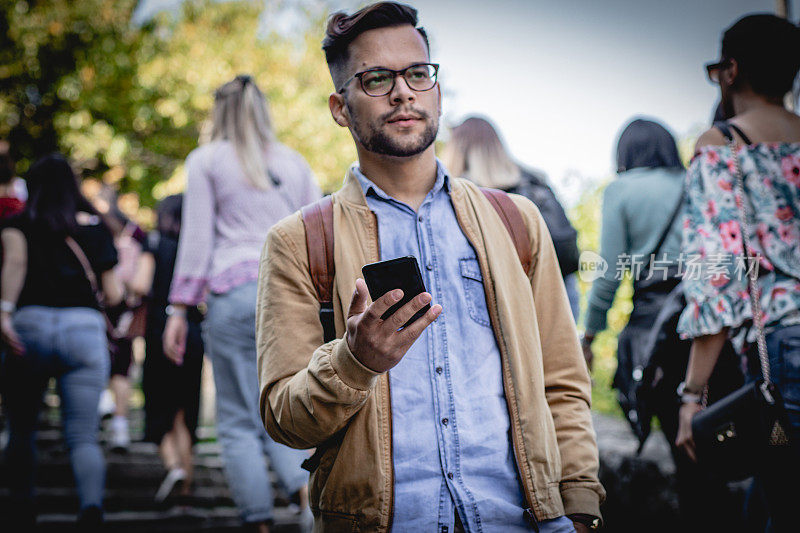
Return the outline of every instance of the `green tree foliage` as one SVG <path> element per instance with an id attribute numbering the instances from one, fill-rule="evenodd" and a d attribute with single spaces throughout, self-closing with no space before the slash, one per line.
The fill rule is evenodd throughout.
<path id="1" fill-rule="evenodd" d="M 128 19 L 135 0 L 86 0 L 75 2 L 69 0 L 29 1 L 5 1 L 0 6 L 0 135 L 10 141 L 13 152 L 23 172 L 34 158 L 51 151 L 64 148 L 65 118 L 69 123 L 70 114 L 86 109 L 99 134 L 109 134 L 101 127 L 107 123 L 103 106 L 96 110 L 98 98 L 108 95 L 121 94 L 127 90 L 135 68 L 131 63 L 131 52 L 140 37 L 128 27 Z"/>
<path id="2" fill-rule="evenodd" d="M 286 38 L 273 34 L 261 39 L 256 38 L 261 2 L 187 2 L 180 17 L 163 15 L 141 29 L 128 22 L 136 0 L 52 0 L 45 2 L 3 2 L 0 22 L 4 27 L 0 138 L 9 138 L 23 172 L 32 159 L 55 148 L 65 152 L 87 176 L 93 176 L 117 185 L 122 193 L 128 193 L 127 211 L 138 211 L 146 221 L 149 209 L 159 198 L 184 188 L 183 159 L 197 145 L 213 104 L 213 90 L 239 73 L 252 73 L 269 100 L 273 122 L 279 139 L 306 157 L 324 190 L 336 189 L 348 164 L 355 159 L 355 152 L 346 130 L 339 128 L 331 119 L 326 102 L 332 86 L 320 47 L 324 13 L 305 13 L 317 22 L 307 34 Z"/>

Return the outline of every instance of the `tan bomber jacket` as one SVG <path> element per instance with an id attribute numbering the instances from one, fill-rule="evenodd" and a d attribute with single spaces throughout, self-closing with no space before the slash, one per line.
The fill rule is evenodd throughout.
<path id="1" fill-rule="evenodd" d="M 318 467 L 311 473 L 309 490 L 316 531 L 389 531 L 392 521 L 393 498 L 392 421 L 388 375 L 371 371 L 354 357 L 343 338 L 347 311 L 362 265 L 380 260 L 377 222 L 356 179 L 348 173 L 342 189 L 333 195 L 335 247 L 334 311 L 337 339 L 320 346 L 323 335 L 318 313 L 319 305 L 309 272 L 304 228 L 300 212 L 283 219 L 270 230 L 261 259 L 257 311 L 257 340 L 261 414 L 267 431 L 275 441 L 297 448 L 320 448 L 322 454 Z M 525 275 L 510 236 L 496 212 L 476 186 L 462 179 L 452 179 L 451 196 L 459 224 L 476 251 L 483 277 L 489 313 L 501 354 L 504 387 L 512 428 L 512 443 L 525 498 L 538 521 L 576 512 L 600 516 L 599 505 L 606 495 L 598 479 L 598 454 L 590 414 L 590 383 L 550 235 L 535 205 L 522 196 L 512 195 L 529 229 L 533 255 L 532 276 Z M 342 438 L 331 439 L 338 431 Z"/>

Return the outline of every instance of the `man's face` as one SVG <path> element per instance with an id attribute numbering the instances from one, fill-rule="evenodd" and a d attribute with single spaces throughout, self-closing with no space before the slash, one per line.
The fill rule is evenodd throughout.
<path id="1" fill-rule="evenodd" d="M 392 90 L 385 96 L 371 97 L 362 90 L 358 77 L 350 80 L 345 87 L 337 109 L 332 105 L 332 111 L 338 123 L 348 127 L 357 143 L 370 152 L 397 157 L 410 157 L 425 151 L 434 141 L 438 132 L 441 96 L 438 85 L 427 91 L 413 91 L 402 76 L 397 76 Z M 410 25 L 368 30 L 350 44 L 347 78 L 358 72 L 380 67 L 399 71 L 413 64 L 429 62 L 429 56 L 424 40 L 417 30 Z"/>

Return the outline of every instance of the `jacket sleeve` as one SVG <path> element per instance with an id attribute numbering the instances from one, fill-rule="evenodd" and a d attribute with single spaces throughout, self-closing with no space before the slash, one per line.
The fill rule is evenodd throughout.
<path id="1" fill-rule="evenodd" d="M 621 195 L 617 185 L 620 181 L 610 183 L 603 195 L 600 255 L 609 267 L 603 275 L 594 281 L 589 294 L 585 322 L 587 332 L 596 333 L 606 329 L 607 323 L 606 316 L 613 303 L 621 279 L 617 279 L 618 265 L 619 260 L 625 257 L 629 225 L 626 223 L 620 201 Z"/>
<path id="2" fill-rule="evenodd" d="M 256 315 L 256 326 L 261 415 L 266 429 L 271 437 L 278 442 L 296 448 L 313 448 L 333 436 L 366 402 L 379 375 L 361 364 L 350 351 L 344 338 L 321 345 L 323 335 L 316 292 L 310 278 L 304 232 L 300 215 L 296 213 L 270 230 L 261 258 Z"/>
<path id="3" fill-rule="evenodd" d="M 599 505 L 605 498 L 605 492 L 598 479 L 599 459 L 591 415 L 591 382 L 582 353 L 552 241 L 544 221 L 534 205 L 519 197 L 513 197 L 522 212 L 531 234 L 533 261 L 530 278 L 541 345 L 546 398 L 554 423 L 562 466 L 560 490 L 566 514 L 583 513 L 601 517 Z"/>

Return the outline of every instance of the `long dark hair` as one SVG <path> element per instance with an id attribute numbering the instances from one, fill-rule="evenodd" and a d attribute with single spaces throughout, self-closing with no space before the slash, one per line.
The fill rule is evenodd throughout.
<path id="1" fill-rule="evenodd" d="M 650 120 L 636 119 L 627 125 L 620 136 L 617 146 L 617 162 L 618 172 L 622 172 L 636 168 L 671 168 L 680 169 L 684 168 L 679 155 L 675 139 L 661 124 Z"/>
<path id="2" fill-rule="evenodd" d="M 166 197 L 160 201 L 156 209 L 157 217 L 157 229 L 162 235 L 171 237 L 177 239 L 180 233 L 182 212 L 183 194 L 174 194 Z"/>
<path id="3" fill-rule="evenodd" d="M 26 177 L 29 196 L 26 205 L 24 216 L 39 228 L 58 234 L 73 234 L 77 226 L 76 213 L 80 211 L 95 215 L 99 215 L 92 205 L 81 193 L 74 173 L 66 158 L 62 154 L 54 153 L 40 158 L 32 165 Z"/>

